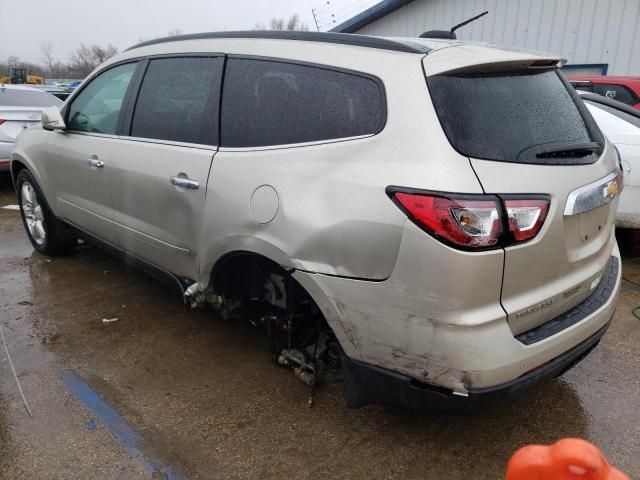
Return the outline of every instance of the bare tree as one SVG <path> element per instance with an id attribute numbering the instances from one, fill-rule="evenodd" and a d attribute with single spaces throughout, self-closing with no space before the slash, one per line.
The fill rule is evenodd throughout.
<path id="1" fill-rule="evenodd" d="M 298 14 L 295 14 L 291 16 L 287 22 L 287 26 L 286 30 L 293 31 L 307 31 L 308 29 L 306 25 L 303 22 L 302 23 Z"/>
<path id="2" fill-rule="evenodd" d="M 268 26 L 261 24 L 255 24 L 253 30 L 275 30 L 282 31 L 286 30 L 293 31 L 308 31 L 308 27 L 300 19 L 299 14 L 293 14 L 289 19 L 279 18 L 272 18 L 269 22 Z"/>
<path id="3" fill-rule="evenodd" d="M 74 74 L 79 75 L 84 78 L 99 65 L 119 52 L 114 46 L 110 44 L 106 47 L 102 47 L 98 45 L 88 46 L 84 44 L 80 44 L 80 47 L 71 55 L 70 68 Z"/>
<path id="4" fill-rule="evenodd" d="M 41 51 L 43 56 L 43 60 L 45 64 L 49 69 L 50 76 L 55 79 L 56 75 L 55 70 L 54 50 L 53 45 L 51 41 L 41 42 Z"/>

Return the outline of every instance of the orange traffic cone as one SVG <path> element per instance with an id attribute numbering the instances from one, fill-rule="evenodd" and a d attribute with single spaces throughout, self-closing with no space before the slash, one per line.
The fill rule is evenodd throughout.
<path id="1" fill-rule="evenodd" d="M 630 480 L 628 476 L 608 464 L 604 455 L 599 449 L 590 443 L 579 439 L 563 439 L 550 446 L 533 445 L 522 448 L 515 453 L 508 464 L 506 480 Z"/>

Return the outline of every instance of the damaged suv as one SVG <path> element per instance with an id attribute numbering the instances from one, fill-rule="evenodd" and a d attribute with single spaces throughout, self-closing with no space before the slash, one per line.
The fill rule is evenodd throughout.
<path id="1" fill-rule="evenodd" d="M 321 371 L 342 371 L 348 406 L 376 403 L 440 410 L 463 410 L 511 396 L 541 379 L 561 374 L 594 348 L 610 324 L 620 286 L 621 264 L 613 228 L 622 178 L 618 156 L 558 69 L 563 60 L 476 43 L 427 39 L 388 39 L 355 35 L 288 32 L 226 32 L 180 36 L 141 43 L 99 66 L 60 110 L 46 110 L 40 127 L 28 128 L 19 138 L 12 156 L 11 169 L 27 233 L 36 251 L 49 255 L 69 253 L 78 237 L 105 246 L 176 282 L 191 307 L 209 302 L 226 317 L 247 318 L 267 330 L 275 358 L 311 386 Z"/>

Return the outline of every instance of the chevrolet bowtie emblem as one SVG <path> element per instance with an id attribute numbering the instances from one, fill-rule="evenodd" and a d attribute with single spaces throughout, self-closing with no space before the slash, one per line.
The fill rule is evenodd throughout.
<path id="1" fill-rule="evenodd" d="M 603 189 L 603 196 L 606 197 L 613 198 L 619 194 L 619 188 L 617 182 L 614 180 L 606 184 L 606 185 Z"/>

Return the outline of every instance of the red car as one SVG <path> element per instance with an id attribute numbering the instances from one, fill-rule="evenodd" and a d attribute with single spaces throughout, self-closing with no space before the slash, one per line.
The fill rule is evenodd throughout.
<path id="1" fill-rule="evenodd" d="M 576 89 L 587 91 L 602 95 L 629 105 L 640 110 L 640 77 L 628 76 L 567 76 L 568 80 L 574 85 Z"/>

